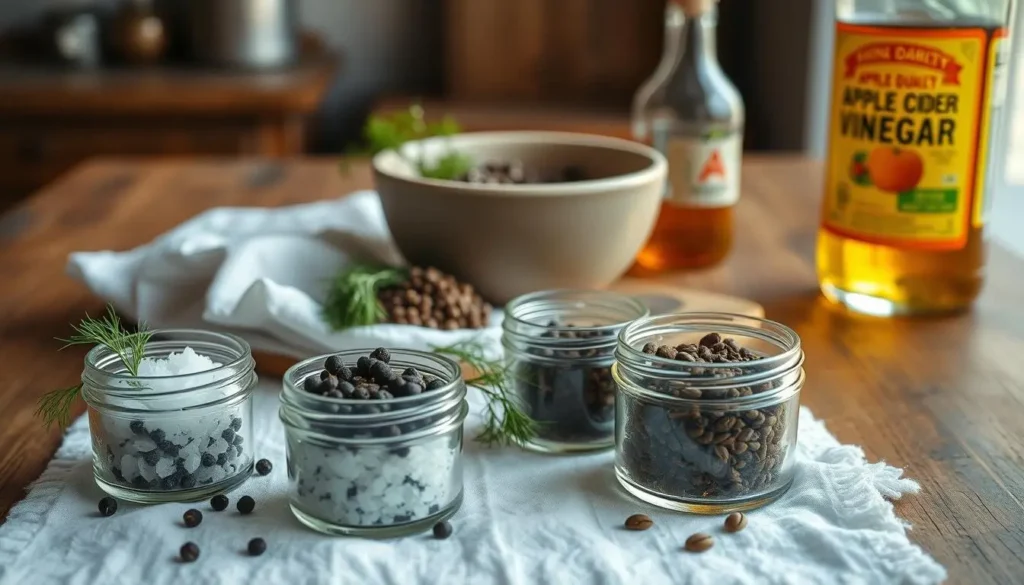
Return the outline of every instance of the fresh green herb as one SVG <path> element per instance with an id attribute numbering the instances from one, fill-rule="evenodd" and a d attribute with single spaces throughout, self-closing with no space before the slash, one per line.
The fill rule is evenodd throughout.
<path id="1" fill-rule="evenodd" d="M 75 333 L 67 339 L 57 339 L 65 343 L 61 350 L 74 345 L 101 345 L 106 347 L 118 356 L 132 376 L 137 376 L 139 366 L 144 356 L 146 346 L 153 334 L 141 322 L 134 333 L 124 328 L 112 305 L 108 305 L 106 316 L 96 319 L 92 318 L 88 315 L 77 325 L 71 325 Z M 47 428 L 54 424 L 64 427 L 69 421 L 71 406 L 81 391 L 82 383 L 72 386 L 59 389 L 46 394 L 39 400 L 35 414 L 42 419 Z"/>
<path id="2" fill-rule="evenodd" d="M 377 291 L 382 288 L 400 283 L 407 277 L 403 269 L 386 268 L 363 265 L 355 265 L 344 270 L 333 279 L 328 289 L 323 308 L 323 318 L 335 331 L 357 326 L 371 325 L 379 323 L 387 317 L 386 311 L 377 298 Z"/>
<path id="3" fill-rule="evenodd" d="M 452 117 L 446 116 L 438 122 L 432 123 L 426 122 L 423 107 L 414 104 L 407 111 L 399 112 L 387 117 L 376 115 L 370 116 L 362 132 L 368 148 L 362 151 L 363 154 L 374 155 L 382 151 L 393 149 L 408 160 L 408 155 L 401 147 L 408 142 L 433 137 L 451 136 L 460 132 L 460 127 Z M 473 168 L 473 160 L 464 154 L 451 150 L 432 163 L 427 163 L 420 152 L 418 159 L 408 161 L 415 166 L 423 177 L 436 179 L 455 180 Z"/>
<path id="4" fill-rule="evenodd" d="M 466 380 L 467 385 L 478 389 L 484 394 L 486 401 L 484 428 L 475 439 L 490 446 L 497 445 L 522 444 L 535 436 L 538 423 L 527 414 L 511 387 L 509 367 L 499 360 L 489 359 L 484 345 L 479 340 L 467 340 L 448 346 L 434 347 L 433 352 L 451 357 L 473 370 L 473 376 Z"/>
<path id="5" fill-rule="evenodd" d="M 82 382 L 75 385 L 49 392 L 41 397 L 37 404 L 35 415 L 42 418 L 45 426 L 48 430 L 55 423 L 61 428 L 66 427 L 70 421 L 70 413 L 72 405 L 82 389 Z"/>

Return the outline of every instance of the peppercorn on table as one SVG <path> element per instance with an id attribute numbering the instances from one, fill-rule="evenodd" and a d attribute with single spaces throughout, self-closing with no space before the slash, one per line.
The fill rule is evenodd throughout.
<path id="1" fill-rule="evenodd" d="M 1024 350 L 1024 261 L 996 245 L 992 247 L 985 292 L 969 314 L 930 320 L 885 320 L 849 315 L 823 301 L 816 288 L 813 255 L 822 173 L 821 163 L 796 157 L 747 157 L 734 253 L 716 269 L 671 276 L 659 282 L 734 294 L 762 303 L 767 317 L 792 327 L 803 340 L 808 381 L 801 398 L 842 442 L 863 445 L 868 457 L 906 468 L 907 475 L 921 482 L 924 492 L 896 503 L 897 513 L 915 525 L 911 537 L 948 568 L 953 583 L 998 584 L 1017 582 L 1024 571 L 1024 508 L 1019 497 L 1024 491 L 1024 366 L 1019 356 Z M 68 253 L 83 249 L 125 249 L 142 244 L 209 207 L 235 205 L 275 206 L 335 197 L 373 185 L 367 163 L 357 160 L 343 176 L 332 159 L 279 162 L 203 159 L 166 161 L 100 160 L 86 164 L 0 217 L 0 266 L 5 276 L 0 295 L 0 410 L 7 415 L 0 429 L 0 515 L 23 495 L 25 487 L 40 474 L 61 439 L 58 431 L 45 432 L 33 413 L 38 396 L 79 376 L 84 351 L 73 348 L 57 354 L 54 337 L 66 335 L 68 324 L 101 311 L 103 302 L 62 274 Z"/>

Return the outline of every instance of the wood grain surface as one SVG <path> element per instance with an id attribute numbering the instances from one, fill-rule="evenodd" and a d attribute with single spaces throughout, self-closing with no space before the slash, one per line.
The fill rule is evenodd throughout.
<path id="1" fill-rule="evenodd" d="M 821 170 L 817 162 L 785 157 L 747 157 L 734 254 L 719 268 L 670 277 L 664 282 L 739 295 L 761 302 L 768 316 L 796 328 L 804 342 L 808 380 L 802 399 L 843 442 L 862 445 L 869 458 L 907 468 L 907 475 L 922 482 L 922 493 L 895 503 L 897 513 L 914 525 L 911 537 L 949 568 L 952 583 L 1004 585 L 1021 582 L 1024 566 L 1024 316 L 1024 262 L 993 246 L 985 292 L 971 313 L 934 320 L 886 320 L 849 315 L 822 300 L 816 288 L 813 255 Z M 25 486 L 41 472 L 61 438 L 56 430 L 46 434 L 32 414 L 35 400 L 46 391 L 72 381 L 79 375 L 84 350 L 70 349 L 58 354 L 54 336 L 67 334 L 67 324 L 104 304 L 63 273 L 68 252 L 76 250 L 125 249 L 148 241 L 161 232 L 207 208 L 220 205 L 271 206 L 333 197 L 372 184 L 365 164 L 358 162 L 344 178 L 333 160 L 279 163 L 219 160 L 154 162 L 114 160 L 88 164 L 0 217 L 0 383 L 0 515 L 22 496 Z"/>

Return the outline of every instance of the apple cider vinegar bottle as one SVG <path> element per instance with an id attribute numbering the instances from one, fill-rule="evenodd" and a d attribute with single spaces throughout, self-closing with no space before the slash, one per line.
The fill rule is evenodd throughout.
<path id="1" fill-rule="evenodd" d="M 952 3 L 932 0 L 836 0 L 836 28 L 829 147 L 817 256 L 819 283 L 826 297 L 855 311 L 886 316 L 950 312 L 968 307 L 979 293 L 983 280 L 986 197 L 995 177 L 989 163 L 1005 96 L 1010 42 L 1007 28 L 1012 16 L 1013 0 L 966 0 Z"/>

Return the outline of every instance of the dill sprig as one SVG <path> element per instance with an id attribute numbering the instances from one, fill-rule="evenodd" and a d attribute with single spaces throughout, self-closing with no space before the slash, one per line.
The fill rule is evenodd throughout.
<path id="1" fill-rule="evenodd" d="M 407 277 L 406 272 L 401 269 L 360 265 L 356 265 L 345 269 L 333 278 L 328 289 L 323 306 L 323 317 L 333 330 L 339 330 L 351 327 L 377 324 L 386 319 L 387 315 L 377 296 L 377 292 L 382 288 L 400 283 Z"/>
<path id="2" fill-rule="evenodd" d="M 86 315 L 78 325 L 72 325 L 74 334 L 66 339 L 57 339 L 65 343 L 61 350 L 74 345 L 102 345 L 116 354 L 132 376 L 137 376 L 139 367 L 144 356 L 146 347 L 152 336 L 144 323 L 139 323 L 135 332 L 126 330 L 112 305 L 108 305 L 106 315 L 97 319 Z M 35 415 L 41 418 L 48 429 L 53 423 L 63 427 L 68 424 L 72 405 L 82 389 L 82 383 L 49 392 L 38 400 Z"/>
<path id="3" fill-rule="evenodd" d="M 365 148 L 348 148 L 348 155 L 374 155 L 382 151 L 393 149 L 401 156 L 416 167 L 422 177 L 427 178 L 447 180 L 456 180 L 474 167 L 473 159 L 464 153 L 449 148 L 433 162 L 428 162 L 421 151 L 416 157 L 410 157 L 401 149 L 405 143 L 432 137 L 448 137 L 459 133 L 461 129 L 457 122 L 450 116 L 445 116 L 437 122 L 426 122 L 424 108 L 418 104 L 414 104 L 404 111 L 399 111 L 388 116 L 370 115 L 363 129 L 363 138 L 366 144 Z M 347 173 L 347 160 L 342 160 L 342 171 Z"/>
<path id="4" fill-rule="evenodd" d="M 481 391 L 486 399 L 486 410 L 484 414 L 484 429 L 474 439 L 490 446 L 497 445 L 523 444 L 535 436 L 538 423 L 525 412 L 519 399 L 511 387 L 511 378 L 509 367 L 500 360 L 488 359 L 485 346 L 479 340 L 467 340 L 451 345 L 432 348 L 435 353 L 449 356 L 472 369 L 473 376 L 466 380 L 466 384 Z"/>

